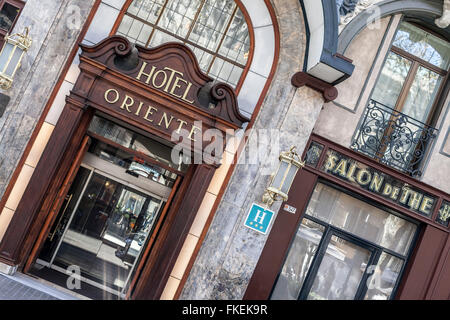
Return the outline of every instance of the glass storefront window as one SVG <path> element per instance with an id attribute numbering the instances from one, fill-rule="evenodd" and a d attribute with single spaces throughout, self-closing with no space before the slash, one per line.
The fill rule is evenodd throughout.
<path id="1" fill-rule="evenodd" d="M 354 198 L 344 193 L 323 184 L 318 184 L 315 189 L 309 205 L 307 209 L 306 214 L 317 218 L 338 228 L 346 231 L 354 235 L 359 236 L 375 244 L 394 251 L 402 255 L 406 255 L 415 235 L 417 228 L 415 224 L 411 223 L 406 220 L 370 205 L 363 201 Z"/>
<path id="2" fill-rule="evenodd" d="M 324 232 L 325 228 L 319 224 L 307 219 L 303 219 L 302 223 L 297 232 L 289 254 L 287 258 L 272 294 L 271 299 L 276 300 L 296 300 L 299 295 L 300 291 L 305 279 Z"/>
<path id="3" fill-rule="evenodd" d="M 367 292 L 364 298 L 366 300 L 387 300 L 391 295 L 401 271 L 404 263 L 403 260 L 389 254 L 385 252 L 383 252 L 379 260 L 377 265 L 373 268 L 373 272 L 370 279 Z"/>
<path id="4" fill-rule="evenodd" d="M 368 264 L 371 255 L 370 251 L 357 245 L 333 235 L 327 247 L 324 256 L 320 264 L 318 272 L 307 298 L 309 300 L 350 300 L 354 299 L 364 274 L 365 268 Z"/>
<path id="5" fill-rule="evenodd" d="M 318 300 L 350 300 L 357 299 L 376 300 L 391 299 L 398 283 L 417 232 L 417 225 L 405 219 L 378 208 L 323 183 L 317 183 L 303 218 L 288 253 L 271 295 L 271 300 L 295 300 L 299 299 Z"/>

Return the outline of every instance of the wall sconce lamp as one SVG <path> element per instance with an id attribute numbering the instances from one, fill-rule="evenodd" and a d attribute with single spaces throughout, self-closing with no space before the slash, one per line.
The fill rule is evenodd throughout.
<path id="1" fill-rule="evenodd" d="M 269 187 L 267 187 L 263 197 L 262 201 L 270 207 L 274 201 L 281 200 L 288 201 L 288 193 L 295 177 L 297 173 L 298 169 L 303 168 L 305 164 L 295 150 L 296 146 L 292 146 L 289 151 L 282 152 L 279 157 L 280 162 L 277 171 L 273 176 L 270 183 Z"/>
<path id="2" fill-rule="evenodd" d="M 29 28 L 27 27 L 24 34 L 17 33 L 12 35 L 6 36 L 5 42 L 3 47 L 0 53 L 0 87 L 5 90 L 11 88 L 14 76 L 18 68 L 20 67 L 22 59 L 24 55 L 30 47 L 32 43 L 32 39 L 29 36 Z"/>

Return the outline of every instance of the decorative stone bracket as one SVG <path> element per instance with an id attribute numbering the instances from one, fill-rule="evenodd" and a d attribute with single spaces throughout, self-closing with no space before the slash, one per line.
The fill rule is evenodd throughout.
<path id="1" fill-rule="evenodd" d="M 332 85 L 320 79 L 314 77 L 304 72 L 298 72 L 292 77 L 291 82 L 293 86 L 298 88 L 306 85 L 311 88 L 321 92 L 325 100 L 325 102 L 329 102 L 335 100 L 338 96 L 338 90 Z"/>

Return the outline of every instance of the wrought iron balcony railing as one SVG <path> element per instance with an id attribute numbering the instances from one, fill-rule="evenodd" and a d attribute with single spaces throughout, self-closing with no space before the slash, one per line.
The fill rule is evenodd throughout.
<path id="1" fill-rule="evenodd" d="M 365 154 L 387 165 L 404 172 L 414 177 L 422 176 L 421 168 L 423 164 L 423 160 L 427 153 L 427 149 L 437 134 L 437 129 L 429 126 L 404 114 L 371 99 L 362 118 L 362 122 L 352 145 L 352 149 Z"/>

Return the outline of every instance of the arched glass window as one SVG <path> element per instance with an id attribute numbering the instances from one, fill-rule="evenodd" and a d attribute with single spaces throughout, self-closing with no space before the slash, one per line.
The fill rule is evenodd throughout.
<path id="1" fill-rule="evenodd" d="M 134 0 L 128 7 L 118 28 L 116 33 L 125 36 L 133 42 L 148 47 L 154 47 L 170 41 L 185 43 L 196 55 L 202 70 L 213 78 L 229 84 L 233 87 L 237 86 L 248 61 L 251 47 L 248 27 L 244 15 L 234 0 Z"/>

